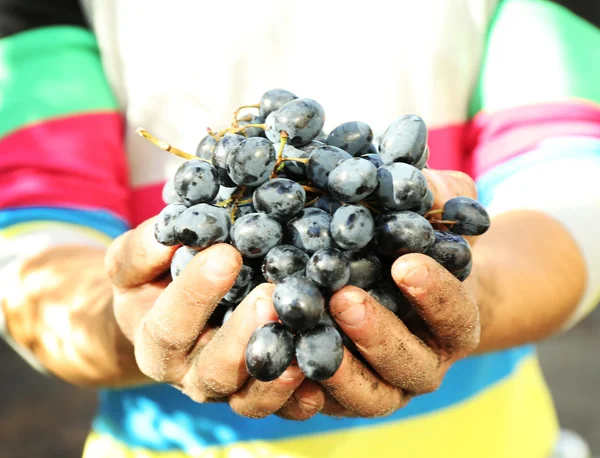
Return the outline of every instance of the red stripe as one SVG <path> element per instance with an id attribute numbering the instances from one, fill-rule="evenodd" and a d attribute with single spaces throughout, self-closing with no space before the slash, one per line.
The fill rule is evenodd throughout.
<path id="1" fill-rule="evenodd" d="M 0 196 L 0 209 L 27 205 L 42 206 L 60 206 L 109 210 L 129 222 L 130 215 L 126 157 L 123 146 L 123 120 L 117 112 L 82 114 L 54 119 L 20 129 L 0 140 L 0 174 L 2 181 L 2 192 Z"/>
<path id="2" fill-rule="evenodd" d="M 567 135 L 572 136 L 589 136 L 600 138 L 600 107 L 585 102 L 571 101 L 567 103 L 540 104 L 536 105 L 511 108 L 492 113 L 481 112 L 469 124 L 467 146 L 471 153 L 467 167 L 473 171 L 474 176 L 478 176 L 500 163 L 534 148 L 543 139 Z"/>
<path id="3" fill-rule="evenodd" d="M 132 224 L 135 226 L 139 224 L 147 219 L 156 215 L 163 209 L 165 205 L 162 200 L 162 189 L 165 183 L 161 183 L 157 184 L 149 185 L 132 190 Z"/>
<path id="4" fill-rule="evenodd" d="M 459 170 L 467 173 L 470 172 L 466 169 L 465 156 L 465 144 L 466 124 L 458 124 L 456 125 L 430 129 L 428 135 L 428 143 L 430 150 L 430 157 L 428 164 L 431 168 L 441 170 Z"/>

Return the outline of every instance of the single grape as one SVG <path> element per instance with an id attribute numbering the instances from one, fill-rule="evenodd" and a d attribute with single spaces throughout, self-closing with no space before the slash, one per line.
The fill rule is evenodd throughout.
<path id="1" fill-rule="evenodd" d="M 341 161 L 345 159 L 350 159 L 353 157 L 343 150 L 333 146 L 326 146 L 315 149 L 310 155 L 307 170 L 307 175 L 316 187 L 326 190 L 328 182 L 328 177 L 331 172 L 337 165 Z"/>
<path id="2" fill-rule="evenodd" d="M 434 243 L 425 253 L 451 272 L 456 272 L 466 267 L 471 260 L 471 251 L 470 246 L 464 238 L 459 235 L 449 232 L 435 231 L 435 239 Z"/>
<path id="3" fill-rule="evenodd" d="M 352 158 L 340 161 L 337 165 L 330 173 L 328 177 L 328 188 L 332 195 L 343 202 L 353 203 L 358 202 L 368 196 L 377 188 L 378 182 L 378 170 L 370 161 L 360 158 Z"/>
<path id="4" fill-rule="evenodd" d="M 300 368 L 307 378 L 316 381 L 321 381 L 332 377 L 341 365 L 344 353 L 343 348 L 342 339 L 339 333 L 334 327 L 326 325 L 319 324 L 312 329 L 299 333 L 296 340 L 296 357 Z"/>
<path id="5" fill-rule="evenodd" d="M 265 119 L 265 129 L 264 133 L 267 139 L 274 144 L 279 144 L 281 140 L 280 133 L 274 129 L 275 117 L 278 111 L 276 110 L 270 113 Z"/>
<path id="6" fill-rule="evenodd" d="M 409 210 L 423 216 L 432 209 L 434 201 L 434 196 L 432 191 L 428 188 L 425 196 L 421 202 L 421 204 Z"/>
<path id="7" fill-rule="evenodd" d="M 395 284 L 390 280 L 380 279 L 365 291 L 370 295 L 380 304 L 392 312 L 401 319 L 402 319 L 413 313 L 413 308 L 409 301 L 404 296 Z"/>
<path id="8" fill-rule="evenodd" d="M 271 249 L 267 254 L 262 265 L 262 272 L 266 280 L 271 283 L 279 283 L 286 278 L 296 276 L 304 276 L 306 267 L 309 257 L 305 252 L 292 245 L 280 245 Z"/>
<path id="9" fill-rule="evenodd" d="M 306 276 L 325 291 L 330 292 L 336 291 L 342 288 L 347 284 L 350 277 L 350 269 L 347 260 L 341 251 L 334 248 L 316 251 L 309 260 L 306 266 Z"/>
<path id="10" fill-rule="evenodd" d="M 426 168 L 430 155 L 430 151 L 428 146 L 426 144 L 424 152 L 420 160 L 414 165 L 417 169 L 421 170 L 425 168 Z"/>
<path id="11" fill-rule="evenodd" d="M 228 187 L 235 187 L 237 186 L 231 179 L 227 172 L 227 160 L 229 155 L 233 149 L 246 139 L 244 136 L 235 134 L 227 135 L 220 139 L 213 148 L 212 161 L 217 171 L 221 185 Z"/>
<path id="12" fill-rule="evenodd" d="M 380 154 L 374 153 L 369 153 L 361 156 L 362 158 L 367 160 L 370 162 L 377 168 L 381 167 L 383 164 L 379 155 Z"/>
<path id="13" fill-rule="evenodd" d="M 311 254 L 319 250 L 324 249 L 331 248 L 334 243 L 330 231 L 331 215 L 320 209 L 316 208 L 307 208 L 296 217 L 288 222 L 287 227 L 293 245 Z"/>
<path id="14" fill-rule="evenodd" d="M 307 144 L 307 145 L 296 147 L 286 144 L 282 153 L 283 158 L 308 158 L 310 154 L 316 149 L 325 146 L 325 144 L 314 140 Z M 306 177 L 306 173 L 307 165 L 301 162 L 295 161 L 285 161 L 284 171 L 293 173 L 302 177 Z M 279 151 L 280 143 L 275 145 L 276 151 Z"/>
<path id="15" fill-rule="evenodd" d="M 453 272 L 453 274 L 458 280 L 462 282 L 466 280 L 469 276 L 471 274 L 472 268 L 472 259 L 467 265 L 466 267 L 457 271 Z"/>
<path id="16" fill-rule="evenodd" d="M 336 127 L 329 135 L 326 141 L 328 145 L 339 147 L 353 156 L 359 156 L 368 152 L 370 146 L 373 139 L 373 132 L 369 125 L 363 122 L 354 121 L 344 123 Z"/>
<path id="17" fill-rule="evenodd" d="M 273 294 L 273 304 L 280 320 L 288 327 L 294 331 L 298 331 L 312 328 L 317 324 L 324 310 L 324 300 L 317 286 L 311 281 L 305 277 L 288 277 L 276 285 Z"/>
<path id="18" fill-rule="evenodd" d="M 279 244 L 282 238 L 282 229 L 279 223 L 274 219 L 262 213 L 250 213 L 236 220 L 231 229 L 231 236 L 232 244 L 239 250 L 242 255 L 250 258 L 254 258 L 263 256 L 271 249 Z"/>
<path id="19" fill-rule="evenodd" d="M 202 159 L 208 160 L 212 160 L 213 150 L 217 142 L 211 135 L 206 135 L 200 142 L 197 147 L 195 155 Z"/>
<path id="20" fill-rule="evenodd" d="M 475 236 L 481 235 L 489 229 L 490 225 L 490 219 L 488 214 L 484 207 L 477 201 L 468 197 L 460 197 L 449 199 L 444 206 L 443 217 L 444 220 L 458 221 L 459 222 L 450 226 L 450 230 L 457 234 Z"/>
<path id="21" fill-rule="evenodd" d="M 212 201 L 217 196 L 220 187 L 218 174 L 216 168 L 208 162 L 201 160 L 189 160 L 182 163 L 175 174 L 174 181 L 174 186 L 176 191 L 182 202 L 189 206 Z"/>
<path id="22" fill-rule="evenodd" d="M 317 198 L 312 207 L 318 208 L 332 215 L 340 208 L 344 205 L 338 200 L 331 196 L 327 194 L 323 194 Z"/>
<path id="23" fill-rule="evenodd" d="M 251 127 L 245 129 L 242 134 L 243 135 L 248 138 L 255 137 L 265 137 L 264 129 L 257 127 Z M 238 125 L 241 127 L 251 124 L 263 124 L 265 121 L 263 117 L 257 116 L 253 116 L 249 121 L 243 120 L 238 121 Z"/>
<path id="24" fill-rule="evenodd" d="M 416 168 L 408 164 L 400 163 L 396 163 L 389 165 L 380 167 L 377 171 L 379 186 L 377 189 L 377 195 L 382 205 L 391 210 L 407 210 L 414 207 L 420 206 L 427 193 L 428 187 L 427 181 L 424 175 Z"/>
<path id="25" fill-rule="evenodd" d="M 166 206 L 155 219 L 154 234 L 157 241 L 162 244 L 168 246 L 173 246 L 179 244 L 175 232 L 175 226 L 180 216 L 187 208 L 183 203 L 174 203 Z"/>
<path id="26" fill-rule="evenodd" d="M 348 284 L 364 289 L 374 284 L 380 276 L 382 271 L 381 263 L 376 255 L 368 251 L 354 250 L 344 252 L 344 255 L 349 265 L 350 271 L 350 277 L 348 281 Z"/>
<path id="27" fill-rule="evenodd" d="M 272 173 L 277 159 L 275 149 L 270 141 L 261 137 L 253 137 L 240 142 L 229 154 L 227 160 L 227 173 L 234 183 L 241 186 L 258 186 L 267 181 Z"/>
<path id="28" fill-rule="evenodd" d="M 435 238 L 433 229 L 428 221 L 421 216 L 413 212 L 407 211 L 384 213 L 377 218 L 375 233 L 373 238 L 374 244 L 379 254 L 392 257 L 398 257 L 410 253 L 424 253 L 434 242 Z"/>
<path id="29" fill-rule="evenodd" d="M 307 144 L 319 134 L 324 124 L 325 118 L 325 114 L 323 108 L 315 100 L 304 98 L 292 100 L 278 109 L 274 117 L 272 126 L 268 128 L 278 135 L 284 130 L 288 135 L 288 143 L 294 146 L 299 146 Z"/>
<path id="30" fill-rule="evenodd" d="M 304 208 L 306 198 L 306 194 L 302 186 L 292 180 L 281 178 L 277 178 L 268 181 L 255 190 L 253 196 L 253 204 L 255 209 L 259 212 L 264 213 L 277 219 L 285 220 L 290 218 L 301 212 Z"/>
<path id="31" fill-rule="evenodd" d="M 187 208 L 177 219 L 175 226 L 175 235 L 181 244 L 194 248 L 203 249 L 220 242 L 225 242 L 228 238 L 230 226 L 230 219 L 225 209 L 202 203 Z"/>
<path id="32" fill-rule="evenodd" d="M 234 284 L 225 295 L 222 302 L 229 305 L 237 304 L 243 300 L 249 291 L 249 290 L 252 285 L 254 270 L 250 267 L 243 264 Z"/>
<path id="33" fill-rule="evenodd" d="M 371 213 L 365 207 L 358 205 L 346 205 L 338 209 L 334 214 L 331 220 L 330 227 L 331 234 L 335 242 L 341 247 L 345 249 L 357 249 L 365 247 L 373 238 L 375 223 Z"/>
<path id="34" fill-rule="evenodd" d="M 277 110 L 289 102 L 298 98 L 296 95 L 289 91 L 281 89 L 272 89 L 263 94 L 260 100 L 259 106 L 259 111 L 260 117 L 265 118 L 272 112 Z"/>
<path id="35" fill-rule="evenodd" d="M 333 327 L 338 332 L 341 337 L 343 346 L 347 348 L 354 356 L 362 360 L 364 360 L 353 341 L 345 334 L 337 323 L 333 319 L 327 309 L 322 315 L 319 321 L 319 325 L 324 325 Z"/>
<path id="36" fill-rule="evenodd" d="M 427 143 L 427 128 L 424 122 L 419 116 L 413 115 L 405 115 L 395 120 L 386 130 L 380 140 L 379 147 L 379 152 L 383 163 L 388 165 L 394 162 L 398 162 L 407 163 L 413 165 L 417 164 L 422 157 Z"/>
<path id="37" fill-rule="evenodd" d="M 277 322 L 269 322 L 258 327 L 252 335 L 248 343 L 245 354 L 246 367 L 249 375 L 260 381 L 266 382 L 274 380 L 280 376 L 290 365 L 294 356 L 294 337 L 283 325 Z"/>
<path id="38" fill-rule="evenodd" d="M 170 270 L 171 276 L 173 280 L 179 276 L 183 270 L 187 265 L 193 258 L 197 253 L 197 251 L 185 246 L 180 246 L 175 252 L 171 261 Z"/>
<path id="39" fill-rule="evenodd" d="M 175 190 L 173 177 L 170 177 L 165 183 L 162 189 L 162 199 L 165 205 L 177 203 L 182 203 L 180 198 Z"/>

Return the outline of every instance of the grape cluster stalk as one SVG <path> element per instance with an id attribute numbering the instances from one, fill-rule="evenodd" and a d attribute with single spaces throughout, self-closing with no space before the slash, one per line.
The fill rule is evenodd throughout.
<path id="1" fill-rule="evenodd" d="M 278 378 L 295 359 L 308 379 L 319 381 L 332 377 L 341 364 L 344 346 L 359 357 L 359 352 L 328 313 L 328 298 L 348 284 L 361 288 L 401 320 L 411 311 L 411 305 L 390 278 L 390 266 L 395 259 L 408 253 L 423 253 L 434 259 L 462 282 L 469 276 L 472 266 L 471 247 L 463 236 L 479 236 L 488 230 L 491 220 L 480 202 L 467 197 L 452 198 L 440 209 L 432 210 L 434 196 L 423 173 L 429 158 L 426 123 L 418 116 L 409 114 L 394 119 L 380 138 L 375 139 L 371 127 L 361 120 L 342 123 L 328 134 L 323 131 L 325 116 L 324 108 L 313 99 L 301 98 L 283 88 L 265 92 L 257 104 L 243 105 L 234 113 L 232 126 L 215 133 L 210 127 L 192 155 L 156 138 L 141 127 L 137 132 L 161 148 L 186 160 L 162 189 L 165 207 L 156 219 L 155 234 L 157 242 L 170 246 L 181 245 L 175 252 L 171 265 L 171 275 L 174 280 L 198 252 L 217 243 L 231 243 L 243 256 L 243 265 L 235 282 L 211 318 L 214 325 L 221 325 L 256 285 L 265 282 L 274 284 L 273 303 L 279 319 L 256 328 L 246 348 L 246 366 L 249 374 L 262 382 Z M 240 116 L 241 110 L 256 109 L 259 113 Z"/>

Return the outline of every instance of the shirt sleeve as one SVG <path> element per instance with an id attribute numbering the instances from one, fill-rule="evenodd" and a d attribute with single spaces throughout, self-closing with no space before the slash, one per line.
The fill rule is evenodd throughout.
<path id="1" fill-rule="evenodd" d="M 129 227 L 129 196 L 128 175 L 123 144 L 123 119 L 103 73 L 95 37 L 88 29 L 77 0 L 50 2 L 24 0 L 0 0 L 0 305 L 18 292 L 18 274 L 23 261 L 47 248 L 62 244 L 80 244 L 88 246 L 104 246 Z M 0 332 L 11 342 L 4 319 L 0 316 Z"/>
<path id="2" fill-rule="evenodd" d="M 508 0 L 501 2 L 490 27 L 481 74 L 471 105 L 471 126 L 469 136 L 470 163 L 477 181 L 481 200 L 492 215 L 516 209 L 528 209 L 544 212 L 559 221 L 570 233 L 579 247 L 587 268 L 587 279 L 585 292 L 577 309 L 565 327 L 569 328 L 586 316 L 600 301 L 600 245 L 597 241 L 597 224 L 600 219 L 600 188 L 597 184 L 600 168 L 600 62 L 597 55 L 600 45 L 599 12 L 590 5 L 595 2 L 532 0 Z"/>

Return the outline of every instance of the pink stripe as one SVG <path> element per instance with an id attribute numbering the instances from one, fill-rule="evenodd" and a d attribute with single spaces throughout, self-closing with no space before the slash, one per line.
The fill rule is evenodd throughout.
<path id="1" fill-rule="evenodd" d="M 468 131 L 468 148 L 471 152 L 469 168 L 478 176 L 500 163 L 534 148 L 539 141 L 547 138 L 568 135 L 579 135 L 600 138 L 600 107 L 585 102 L 572 101 L 565 103 L 544 104 L 506 109 L 495 113 L 480 113 L 471 122 Z"/>
<path id="2" fill-rule="evenodd" d="M 135 226 L 148 219 L 156 215 L 163 209 L 165 205 L 162 200 L 162 189 L 165 183 L 161 183 L 157 184 L 149 185 L 132 190 L 132 204 L 131 208 L 132 212 L 132 224 Z"/>
<path id="3" fill-rule="evenodd" d="M 0 196 L 0 208 L 34 205 L 61 206 L 108 210 L 128 221 L 130 216 L 126 158 L 123 146 L 123 124 L 121 116 L 113 112 L 62 117 L 20 129 L 0 140 L 0 172 L 2 179 L 2 192 Z"/>
<path id="4" fill-rule="evenodd" d="M 456 170 L 463 171 L 467 173 L 470 172 L 466 169 L 465 156 L 465 142 L 466 124 L 458 124 L 456 125 L 430 129 L 428 135 L 428 143 L 430 150 L 429 166 L 434 169 L 443 170 Z"/>

